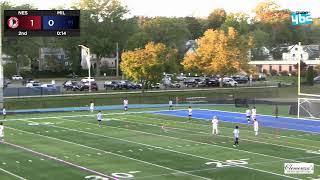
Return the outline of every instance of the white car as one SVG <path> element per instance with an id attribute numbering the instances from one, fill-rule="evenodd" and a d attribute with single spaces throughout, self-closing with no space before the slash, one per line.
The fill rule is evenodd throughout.
<path id="1" fill-rule="evenodd" d="M 233 86 L 238 86 L 238 84 L 234 79 L 230 78 L 223 78 L 223 84 L 226 86 L 230 86 L 235 87 Z"/>
<path id="2" fill-rule="evenodd" d="M 86 78 L 81 79 L 81 82 L 85 83 L 90 81 L 91 82 L 95 82 L 95 79 L 91 77 L 89 80 L 89 77 L 84 77 Z"/>
<path id="3" fill-rule="evenodd" d="M 12 78 L 12 80 L 22 80 L 24 78 L 22 76 L 18 75 L 13 75 Z"/>

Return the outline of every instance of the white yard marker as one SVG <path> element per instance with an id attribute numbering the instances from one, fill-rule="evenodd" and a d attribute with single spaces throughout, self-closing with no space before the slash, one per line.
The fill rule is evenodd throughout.
<path id="1" fill-rule="evenodd" d="M 76 155 L 76 157 L 82 157 L 80 155 Z"/>
<path id="2" fill-rule="evenodd" d="M 4 162 L 1 164 L 6 165 L 6 163 Z"/>
<path id="3" fill-rule="evenodd" d="M 20 162 L 18 161 L 15 162 L 18 164 L 20 164 Z"/>
<path id="4" fill-rule="evenodd" d="M 34 161 L 31 160 L 27 160 L 31 163 Z"/>

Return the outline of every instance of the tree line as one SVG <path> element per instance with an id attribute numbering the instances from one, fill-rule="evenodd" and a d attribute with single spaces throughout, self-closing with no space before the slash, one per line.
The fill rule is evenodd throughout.
<path id="1" fill-rule="evenodd" d="M 247 64 L 248 60 L 247 52 L 249 48 L 255 57 L 264 56 L 260 48 L 265 47 L 272 49 L 282 44 L 294 44 L 298 42 L 305 44 L 320 43 L 320 23 L 316 18 L 312 25 L 296 26 L 291 25 L 291 11 L 281 7 L 271 0 L 259 3 L 253 11 L 256 16 L 250 17 L 247 12 L 237 13 L 228 13 L 223 9 L 214 9 L 210 15 L 204 18 L 194 17 L 127 17 L 129 12 L 128 7 L 124 6 L 119 0 L 80 0 L 78 4 L 74 4 L 68 9 L 81 9 L 80 23 L 81 29 L 81 36 L 64 38 L 22 37 L 3 37 L 3 53 L 9 55 L 14 66 L 15 73 L 20 73 L 20 68 L 23 64 L 31 62 L 34 73 L 37 71 L 39 47 L 63 48 L 67 54 L 71 72 L 81 73 L 79 43 L 90 47 L 92 53 L 96 55 L 95 75 L 100 76 L 103 69 L 99 63 L 103 57 L 115 56 L 117 42 L 119 45 L 121 61 L 137 56 L 134 52 L 150 59 L 161 57 L 162 67 L 154 72 L 160 71 L 170 73 L 188 71 L 206 73 L 232 73 L 243 70 L 250 70 Z M 0 7 L 4 10 L 11 9 L 37 9 L 30 4 L 18 5 L 7 2 L 2 2 Z M 186 41 L 197 39 L 198 47 L 195 52 L 187 54 Z M 125 68 L 126 61 L 120 66 L 127 76 L 129 72 Z M 276 49 L 271 52 L 275 57 L 281 53 Z M 156 49 L 157 51 L 148 53 L 149 49 Z M 158 56 L 157 52 L 165 53 L 166 57 L 162 54 Z M 219 72 L 222 68 L 226 72 Z M 152 61 L 148 60 L 157 67 Z"/>

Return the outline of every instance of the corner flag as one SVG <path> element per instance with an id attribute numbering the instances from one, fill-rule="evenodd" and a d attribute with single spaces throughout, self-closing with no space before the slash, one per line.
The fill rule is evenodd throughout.
<path id="1" fill-rule="evenodd" d="M 81 63 L 82 69 L 89 69 L 91 64 L 90 55 L 90 49 L 83 46 L 81 46 Z"/>

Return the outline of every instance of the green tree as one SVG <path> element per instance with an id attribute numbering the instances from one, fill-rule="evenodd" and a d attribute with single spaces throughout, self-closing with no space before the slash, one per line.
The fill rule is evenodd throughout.
<path id="1" fill-rule="evenodd" d="M 81 13 L 81 44 L 85 45 L 91 49 L 91 53 L 97 55 L 96 64 L 96 75 L 99 76 L 100 74 L 101 59 L 106 56 L 115 55 L 116 49 L 116 43 L 119 43 L 119 48 L 122 49 L 127 45 L 127 39 L 133 34 L 131 26 L 132 19 L 126 19 L 124 18 L 128 11 L 126 7 L 121 4 L 119 0 L 82 0 L 75 6 L 83 10 Z"/>
<path id="2" fill-rule="evenodd" d="M 198 19 L 194 17 L 190 17 L 188 16 L 184 18 L 187 25 L 187 27 L 190 33 L 191 33 L 191 37 L 192 39 L 196 39 L 200 37 L 201 36 L 203 32 L 203 28 Z"/>
<path id="3" fill-rule="evenodd" d="M 224 9 L 220 8 L 217 9 L 214 9 L 212 13 L 211 12 L 209 16 L 208 17 L 208 28 L 215 29 L 220 28 L 221 25 L 225 22 L 227 15 L 226 11 Z"/>
<path id="4" fill-rule="evenodd" d="M 309 85 L 313 85 L 314 84 L 313 80 L 316 75 L 315 71 L 314 70 L 313 66 L 309 66 L 306 73 L 306 80 Z"/>
<path id="5" fill-rule="evenodd" d="M 16 66 L 16 74 L 20 74 L 21 67 L 25 65 L 27 66 L 31 66 L 31 63 L 35 63 L 39 55 L 38 52 L 41 42 L 41 38 L 31 37 L 9 37 L 5 36 L 4 38 L 3 36 L 3 53 L 8 55 L 12 58 L 10 58 L 10 63 L 14 63 Z M 2 10 L 14 10 L 23 9 L 27 10 L 32 9 L 36 9 L 36 8 L 28 4 L 24 4 L 22 5 L 16 6 L 7 2 L 0 3 Z"/>

